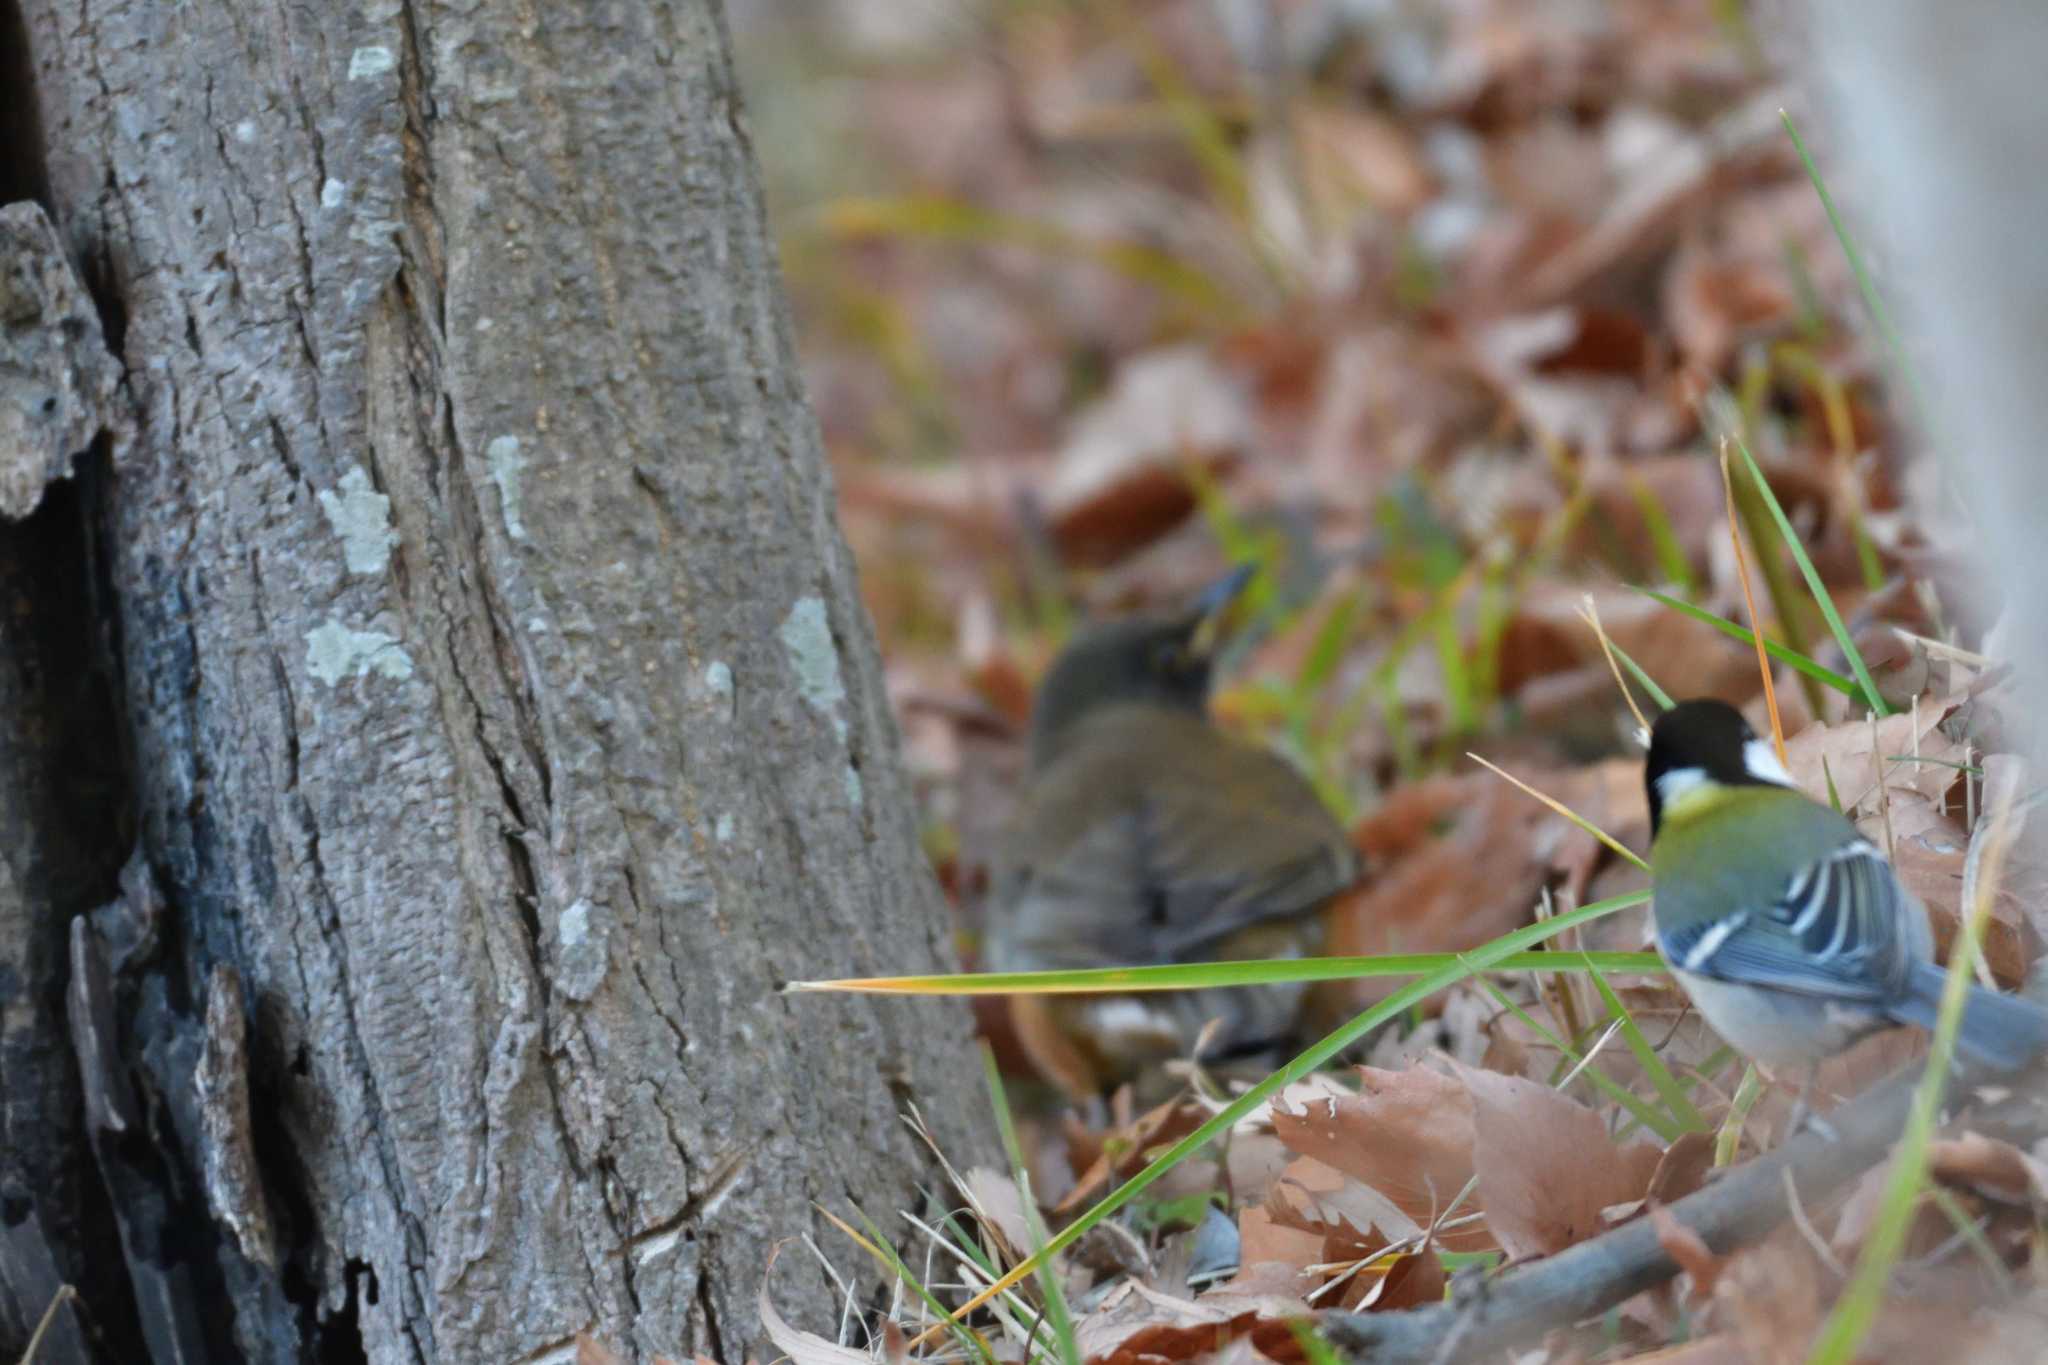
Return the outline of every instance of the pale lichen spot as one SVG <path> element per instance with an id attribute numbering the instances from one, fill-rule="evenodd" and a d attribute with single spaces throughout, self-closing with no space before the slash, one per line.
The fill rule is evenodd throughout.
<path id="1" fill-rule="evenodd" d="M 848 725 L 843 711 L 846 695 L 824 603 L 816 596 L 806 596 L 795 603 L 777 630 L 790 660 L 802 698 L 815 712 L 830 719 L 838 736 L 844 741 Z"/>
<path id="2" fill-rule="evenodd" d="M 579 898 L 557 916 L 558 949 L 552 978 L 559 991 L 571 999 L 582 1001 L 590 998 L 603 981 L 608 969 L 608 933 L 604 923 L 594 918 L 592 902 Z"/>
<path id="3" fill-rule="evenodd" d="M 720 844 L 730 842 L 736 831 L 736 821 L 730 812 L 719 814 L 714 824 L 714 836 Z"/>
<path id="4" fill-rule="evenodd" d="M 322 490 L 317 497 L 325 516 L 342 543 L 345 561 L 349 572 L 368 576 L 382 573 L 390 550 L 400 539 L 389 523 L 390 498 L 374 489 L 365 470 L 352 468 L 340 481 L 340 491 Z"/>
<path id="5" fill-rule="evenodd" d="M 346 196 L 346 187 L 344 182 L 333 178 L 327 178 L 322 185 L 320 195 L 320 202 L 323 208 L 330 210 L 337 209 L 344 203 Z"/>
<path id="6" fill-rule="evenodd" d="M 558 934 L 561 943 L 566 946 L 577 946 L 587 941 L 590 931 L 590 905 L 588 901 L 580 899 L 562 911 L 558 918 Z"/>
<path id="7" fill-rule="evenodd" d="M 703 682 L 706 689 L 728 717 L 733 713 L 734 681 L 732 670 L 724 661 L 714 660 L 704 669 Z"/>
<path id="8" fill-rule="evenodd" d="M 849 764 L 843 771 L 844 788 L 849 804 L 857 811 L 863 807 L 864 795 L 862 780 L 857 770 Z"/>
<path id="9" fill-rule="evenodd" d="M 307 633 L 307 667 L 312 676 L 332 687 L 348 677 L 362 678 L 372 673 L 393 680 L 405 680 L 413 675 L 413 662 L 394 637 L 379 631 L 358 631 L 331 620 Z"/>
<path id="10" fill-rule="evenodd" d="M 234 131 L 237 140 L 245 144 L 256 141 L 259 131 L 256 122 L 245 118 L 236 124 Z"/>
<path id="11" fill-rule="evenodd" d="M 348 69 L 348 79 L 352 81 L 378 76 L 394 69 L 397 60 L 390 48 L 380 46 L 365 46 L 354 50 L 351 56 Z"/>
<path id="12" fill-rule="evenodd" d="M 522 452 L 520 439 L 511 435 L 502 435 L 490 440 L 485 449 L 490 475 L 498 489 L 507 532 L 515 540 L 526 540 L 521 489 L 521 474 L 529 461 Z"/>

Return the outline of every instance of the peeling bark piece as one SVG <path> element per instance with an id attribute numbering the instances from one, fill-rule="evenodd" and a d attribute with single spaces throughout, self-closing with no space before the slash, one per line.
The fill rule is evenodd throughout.
<path id="1" fill-rule="evenodd" d="M 47 484 L 68 476 L 71 457 L 87 448 L 99 432 L 113 424 L 113 403 L 122 367 L 106 349 L 95 309 L 70 267 L 56 233 L 40 205 L 24 201 L 0 208 L 0 518 L 21 520 L 36 509 Z"/>
<path id="2" fill-rule="evenodd" d="M 70 1033 L 83 1084 L 87 1122 L 89 1131 L 125 1133 L 135 1121 L 135 1106 L 119 1054 L 119 1044 L 114 1015 L 114 989 L 104 949 L 88 918 L 82 915 L 72 920 L 70 942 L 70 979 L 66 1002 Z"/>
<path id="3" fill-rule="evenodd" d="M 216 1219 L 233 1234 L 245 1257 L 269 1269 L 277 1266 L 276 1241 L 255 1152 L 249 1112 L 247 1034 L 241 976 L 233 967 L 225 963 L 214 966 L 209 984 L 201 1052 L 193 1079 L 199 1102 L 205 1188 L 209 1205 Z"/>

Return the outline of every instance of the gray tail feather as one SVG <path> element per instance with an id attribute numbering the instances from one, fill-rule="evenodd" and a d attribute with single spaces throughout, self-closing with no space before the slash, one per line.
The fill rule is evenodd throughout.
<path id="1" fill-rule="evenodd" d="M 2048 1012 L 2030 999 L 1971 986 L 1958 1041 L 1961 1052 L 1981 1064 L 2002 1071 L 2018 1070 L 2048 1046 Z M 1897 1020 L 1932 1030 L 1947 975 L 1941 967 L 1925 962 L 1915 965 L 1909 984 L 1908 998 L 1889 1011 Z"/>

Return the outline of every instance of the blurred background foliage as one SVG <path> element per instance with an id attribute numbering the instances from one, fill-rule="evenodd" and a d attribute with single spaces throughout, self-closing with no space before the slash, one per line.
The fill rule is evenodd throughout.
<path id="1" fill-rule="evenodd" d="M 1745 620 L 1716 456 L 1722 436 L 1744 437 L 1853 632 L 1894 669 L 1928 666 L 1889 626 L 1940 639 L 1974 638 L 1907 494 L 1935 477 L 1895 413 L 1848 261 L 1779 114 L 1803 108 L 1772 42 L 1729 0 L 1628 0 L 1530 5 L 1511 0 L 982 0 L 978 3 L 737 0 L 732 9 L 752 123 L 797 314 L 799 345 L 882 646 L 936 865 L 960 904 L 969 958 L 988 849 L 1008 812 L 1032 683 L 1076 621 L 1179 599 L 1231 560 L 1262 565 L 1217 706 L 1230 724 L 1299 763 L 1392 883 L 1339 911 L 1334 947 L 1355 951 L 1460 947 L 1520 923 L 1544 887 L 1578 899 L 1635 889 L 1641 874 L 1595 860 L 1462 759 L 1469 749 L 1526 772 L 1635 845 L 1645 837 L 1630 717 L 1584 615 L 1588 595 L 1615 642 L 1668 692 L 1756 700 L 1754 653 L 1698 616 Z M 1738 476 L 1736 501 L 1771 638 L 1829 670 L 1848 669 L 1756 489 Z M 1789 665 L 1780 686 L 1788 730 L 1857 713 L 1847 698 Z"/>

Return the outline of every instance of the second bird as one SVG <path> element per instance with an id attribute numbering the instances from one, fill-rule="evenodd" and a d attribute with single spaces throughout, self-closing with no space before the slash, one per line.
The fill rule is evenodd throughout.
<path id="1" fill-rule="evenodd" d="M 1206 591 L 1185 611 L 1109 622 L 1084 631 L 1054 662 L 1034 704 L 1028 785 L 996 866 L 985 958 L 990 971 L 1066 969 L 1312 955 L 1322 947 L 1321 906 L 1358 877 L 1357 853 L 1306 779 L 1276 755 L 1233 739 L 1215 727 L 1207 711 L 1220 618 L 1252 575 L 1243 568 Z M 1221 1020 L 1205 1046 L 1205 1062 L 1264 1055 L 1291 1039 L 1305 986 L 1274 985 L 1199 992 L 1015 998 L 1022 1040 L 1040 1068 L 1074 1092 L 1155 1073 L 1166 1059 L 1190 1055 L 1206 1022 Z"/>

